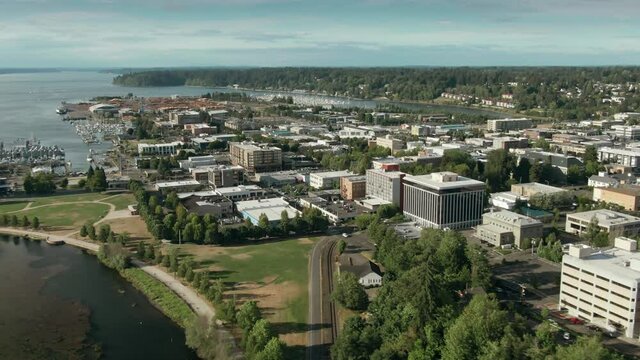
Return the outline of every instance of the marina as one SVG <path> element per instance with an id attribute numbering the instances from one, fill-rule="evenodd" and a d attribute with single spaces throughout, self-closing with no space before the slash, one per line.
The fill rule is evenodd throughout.
<path id="1" fill-rule="evenodd" d="M 32 165 L 53 164 L 64 163 L 65 159 L 65 153 L 64 149 L 56 145 L 48 146 L 41 144 L 40 140 L 34 138 L 32 139 L 17 139 L 9 145 L 0 142 L 0 163 L 5 164 Z"/>

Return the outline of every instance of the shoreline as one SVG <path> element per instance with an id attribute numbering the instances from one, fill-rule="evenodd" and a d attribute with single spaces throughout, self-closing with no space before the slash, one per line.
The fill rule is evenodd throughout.
<path id="1" fill-rule="evenodd" d="M 215 317 L 215 308 L 204 300 L 192 289 L 186 286 L 170 274 L 157 267 L 132 258 L 132 268 L 137 268 L 143 271 L 160 283 L 164 285 L 175 294 L 193 311 L 196 316 L 202 316 L 211 319 Z M 23 237 L 29 240 L 43 241 L 47 242 L 52 241 L 89 251 L 96 255 L 101 245 L 82 240 L 74 239 L 67 236 L 62 236 L 51 234 L 46 232 L 25 230 L 17 228 L 5 227 L 0 227 L 0 234 Z M 143 292 L 148 301 L 155 306 L 157 305 Z M 165 313 L 161 311 L 166 316 L 173 321 L 173 319 Z M 128 279 L 120 274 L 126 280 L 131 283 Z M 183 323 L 178 325 L 183 327 Z"/>

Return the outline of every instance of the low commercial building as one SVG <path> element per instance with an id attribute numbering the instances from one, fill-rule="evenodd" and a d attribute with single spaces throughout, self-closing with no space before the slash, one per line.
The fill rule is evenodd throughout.
<path id="1" fill-rule="evenodd" d="M 107 180 L 107 190 L 124 190 L 128 189 L 131 178 L 127 176 L 116 176 L 114 177 L 108 177 Z"/>
<path id="2" fill-rule="evenodd" d="M 477 226 L 476 232 L 476 236 L 482 240 L 486 241 L 495 246 L 499 246 L 512 244 L 521 249 L 530 247 L 524 240 L 535 238 L 542 238 L 543 234 L 543 223 L 532 218 L 523 215 L 508 211 L 498 211 L 484 214 L 482 225 Z"/>
<path id="3" fill-rule="evenodd" d="M 608 233 L 623 236 L 636 236 L 640 231 L 640 218 L 622 213 L 603 209 L 595 210 L 577 213 L 567 214 L 566 219 L 565 231 L 572 234 L 580 235 L 586 230 L 591 222 L 595 220 L 600 228 Z"/>
<path id="4" fill-rule="evenodd" d="M 334 171 L 330 172 L 326 172 L 310 173 L 310 180 L 309 184 L 312 188 L 317 189 L 324 189 L 335 188 L 340 182 L 340 178 L 353 175 L 353 174 L 348 171 Z"/>
<path id="5" fill-rule="evenodd" d="M 375 137 L 375 132 L 367 129 L 362 128 L 350 127 L 344 126 L 338 133 L 339 138 L 356 138 L 369 139 Z"/>
<path id="6" fill-rule="evenodd" d="M 219 134 L 217 135 L 212 135 L 207 137 L 201 138 L 199 137 L 191 139 L 191 142 L 194 147 L 201 150 L 207 150 L 212 144 L 217 143 L 229 142 L 234 140 L 238 136 L 234 134 Z"/>
<path id="7" fill-rule="evenodd" d="M 538 162 L 549 162 L 554 167 L 558 168 L 562 173 L 567 174 L 568 168 L 572 166 L 584 167 L 582 160 L 574 156 L 568 156 L 564 154 L 553 153 L 549 152 L 532 150 L 528 149 L 524 149 L 516 151 L 520 159 L 521 158 L 527 158 L 531 163 Z"/>
<path id="8" fill-rule="evenodd" d="M 236 202 L 236 208 L 243 218 L 251 221 L 254 225 L 258 225 L 260 217 L 264 214 L 267 218 L 271 226 L 275 226 L 280 222 L 283 211 L 286 211 L 290 219 L 296 217 L 299 212 L 293 208 L 282 198 L 272 198 L 270 199 L 261 199 Z"/>
<path id="9" fill-rule="evenodd" d="M 521 197 L 525 198 L 529 198 L 535 195 L 540 194 L 546 195 L 560 192 L 567 191 L 560 188 L 547 185 L 535 182 L 528 183 L 516 184 L 511 185 L 511 192 Z"/>
<path id="10" fill-rule="evenodd" d="M 349 176 L 340 178 L 340 185 L 341 195 L 343 199 L 348 200 L 353 200 L 362 198 L 366 196 L 366 176 Z"/>
<path id="11" fill-rule="evenodd" d="M 176 142 L 167 143 L 151 144 L 146 144 L 144 143 L 138 144 L 138 154 L 142 156 L 143 155 L 162 155 L 160 156 L 175 155 L 179 147 L 183 145 L 183 143 L 178 141 Z"/>
<path id="12" fill-rule="evenodd" d="M 207 124 L 195 123 L 197 124 L 188 124 L 184 125 L 184 129 L 191 132 L 193 136 L 207 135 L 216 134 L 217 132 L 217 128 L 215 127 L 210 126 Z"/>
<path id="13" fill-rule="evenodd" d="M 619 330 L 625 337 L 637 339 L 640 335 L 640 323 L 637 318 L 640 311 L 640 254 L 637 250 L 637 241 L 628 238 L 617 237 L 613 248 L 605 250 L 597 250 L 585 245 L 570 245 L 568 254 L 563 255 L 560 284 L 559 309 L 566 310 L 570 316 L 578 317 L 586 320 L 611 332 Z"/>
<path id="14" fill-rule="evenodd" d="M 611 129 L 615 130 L 615 134 L 618 139 L 636 140 L 640 140 L 640 126 L 630 126 L 618 125 L 614 125 Z"/>
<path id="15" fill-rule="evenodd" d="M 186 192 L 195 191 L 203 187 L 198 181 L 194 180 L 185 180 L 181 181 L 161 182 L 155 183 L 155 189 L 164 193 L 173 191 L 180 192 Z"/>
<path id="16" fill-rule="evenodd" d="M 218 195 L 210 196 L 204 196 L 192 195 L 182 199 L 181 202 L 190 213 L 195 213 L 200 216 L 211 215 L 218 219 L 230 217 L 233 215 L 234 211 L 233 202 L 226 198 Z"/>
<path id="17" fill-rule="evenodd" d="M 596 175 L 592 175 L 588 180 L 588 186 L 594 188 L 608 188 L 620 186 L 620 182 L 616 178 L 608 176 L 603 173 Z"/>
<path id="18" fill-rule="evenodd" d="M 178 161 L 180 168 L 190 171 L 197 168 L 202 168 L 216 165 L 217 161 L 215 157 L 210 155 L 204 156 L 197 156 L 189 157 L 185 160 Z"/>
<path id="19" fill-rule="evenodd" d="M 616 204 L 623 207 L 625 209 L 631 211 L 640 211 L 640 187 L 636 186 L 624 186 L 617 188 L 594 188 L 593 193 L 593 201 L 602 201 L 608 203 Z"/>
<path id="20" fill-rule="evenodd" d="M 237 201 L 253 199 L 259 199 L 265 197 L 266 191 L 258 186 L 254 185 L 242 185 L 234 187 L 225 187 L 217 188 L 215 191 L 216 194 L 223 196 L 233 201 Z"/>
<path id="21" fill-rule="evenodd" d="M 411 135 L 418 136 L 428 136 L 434 133 L 434 129 L 432 126 L 424 125 L 412 125 L 411 128 Z"/>
<path id="22" fill-rule="evenodd" d="M 531 119 L 521 118 L 519 119 L 499 119 L 487 120 L 487 130 L 495 132 L 506 132 L 512 130 L 522 130 L 530 128 L 534 125 Z"/>
<path id="23" fill-rule="evenodd" d="M 526 138 L 501 137 L 500 137 L 494 137 L 492 145 L 494 149 L 501 149 L 506 150 L 518 148 L 526 148 L 529 146 L 528 139 Z"/>
<path id="24" fill-rule="evenodd" d="M 631 167 L 636 168 L 640 165 L 640 149 L 624 148 L 626 149 L 606 147 L 598 148 L 599 161 L 604 162 L 609 162 Z"/>
<path id="25" fill-rule="evenodd" d="M 403 209 L 405 216 L 415 221 L 421 226 L 442 229 L 464 229 L 480 224 L 484 206 L 485 184 L 479 181 L 461 176 L 451 172 L 440 172 L 419 176 L 406 176 L 402 179 L 403 197 Z"/>
<path id="26" fill-rule="evenodd" d="M 490 198 L 489 200 L 490 204 L 496 207 L 508 210 L 514 209 L 518 203 L 521 197 L 517 194 L 512 192 L 500 192 L 498 193 L 494 193 L 490 194 Z"/>

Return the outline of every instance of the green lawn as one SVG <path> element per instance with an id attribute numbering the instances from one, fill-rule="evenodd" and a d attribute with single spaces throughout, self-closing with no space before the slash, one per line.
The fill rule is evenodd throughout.
<path id="1" fill-rule="evenodd" d="M 164 314 L 183 327 L 194 318 L 194 313 L 191 309 L 179 296 L 166 286 L 142 270 L 137 268 L 127 268 L 120 273 L 138 289 L 146 295 L 148 299 L 160 309 Z"/>
<path id="2" fill-rule="evenodd" d="M 22 209 L 29 203 L 27 202 L 12 202 L 8 203 L 4 203 L 0 204 L 0 214 L 6 213 L 8 212 L 17 211 Z"/>
<path id="3" fill-rule="evenodd" d="M 28 210 L 15 213 L 19 218 L 26 215 L 30 219 L 37 216 L 43 226 L 49 226 L 76 227 L 78 228 L 83 224 L 88 221 L 94 222 L 105 216 L 109 210 L 108 205 L 102 204 L 94 204 L 88 203 L 86 204 L 64 204 L 52 205 Z"/>
<path id="4" fill-rule="evenodd" d="M 118 210 L 123 210 L 127 209 L 128 205 L 134 204 L 137 203 L 133 194 L 120 194 L 113 197 L 112 197 L 102 201 L 103 202 L 109 203 L 115 205 L 117 211 Z"/>
<path id="5" fill-rule="evenodd" d="M 82 194 L 62 195 L 56 195 L 39 198 L 35 198 L 32 207 L 51 204 L 72 202 L 83 201 L 92 201 L 101 199 L 107 197 L 108 195 L 97 193 L 80 193 Z"/>
<path id="6" fill-rule="evenodd" d="M 225 247 L 222 254 L 206 254 L 206 246 L 187 246 L 180 253 L 184 255 L 193 255 L 194 260 L 203 268 L 211 268 L 214 275 L 218 274 L 225 283 L 252 282 L 264 285 L 266 281 L 278 284 L 287 283 L 297 287 L 300 294 L 288 303 L 277 318 L 285 322 L 306 323 L 308 311 L 308 261 L 311 250 L 317 239 L 313 238 L 298 238 L 272 242 L 265 242 L 233 247 Z"/>

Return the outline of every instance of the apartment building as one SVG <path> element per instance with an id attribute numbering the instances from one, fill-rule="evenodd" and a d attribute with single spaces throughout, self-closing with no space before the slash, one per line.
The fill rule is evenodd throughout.
<path id="1" fill-rule="evenodd" d="M 250 174 L 254 174 L 258 172 L 269 172 L 282 170 L 282 152 L 279 148 L 267 145 L 259 145 L 254 143 L 242 142 L 244 143 L 232 142 L 229 145 L 229 152 L 232 164 L 242 166 Z"/>
<path id="2" fill-rule="evenodd" d="M 384 137 L 380 137 L 375 140 L 377 146 L 379 146 L 385 148 L 390 149 L 392 154 L 396 153 L 398 151 L 402 150 L 404 147 L 404 142 L 401 140 L 392 138 L 389 134 Z"/>
<path id="3" fill-rule="evenodd" d="M 640 234 L 640 218 L 622 213 L 603 209 L 595 210 L 571 214 L 567 214 L 566 220 L 565 231 L 569 233 L 580 235 L 587 229 L 592 220 L 596 220 L 600 228 L 608 233 L 623 236 L 634 236 Z"/>
<path id="4" fill-rule="evenodd" d="M 634 149 L 626 148 L 624 149 L 607 147 L 603 147 L 598 149 L 599 161 L 604 162 L 609 162 L 631 167 L 636 167 L 640 166 L 640 149 Z"/>
<path id="5" fill-rule="evenodd" d="M 484 206 L 485 186 L 483 182 L 460 176 L 451 172 L 441 172 L 418 176 L 405 176 L 402 181 L 403 195 L 403 208 L 405 216 L 410 218 L 421 226 L 443 229 L 464 229 L 480 224 Z"/>
<path id="6" fill-rule="evenodd" d="M 402 181 L 406 174 L 399 171 L 386 171 L 382 169 L 369 169 L 366 173 L 366 195 L 383 200 L 384 201 L 399 206 L 402 210 Z"/>
<path id="7" fill-rule="evenodd" d="M 366 196 L 366 176 L 349 176 L 340 178 L 340 189 L 342 198 L 346 200 L 353 200 L 362 198 Z"/>
<path id="8" fill-rule="evenodd" d="M 240 166 L 230 166 L 221 165 L 217 166 L 213 166 L 208 168 L 207 175 L 208 183 L 216 188 L 223 187 L 231 187 L 240 185 L 242 183 L 243 179 L 244 168 Z"/>
<path id="9" fill-rule="evenodd" d="M 509 211 L 498 211 L 484 214 L 482 224 L 476 227 L 476 236 L 482 240 L 486 241 L 495 246 L 500 246 L 509 244 L 513 244 L 520 249 L 526 248 L 523 240 L 534 238 L 542 238 L 543 234 L 543 223 L 539 221 L 529 217 Z"/>
<path id="10" fill-rule="evenodd" d="M 512 130 L 520 130 L 527 129 L 533 126 L 533 123 L 531 119 L 522 118 L 518 119 L 499 119 L 487 120 L 487 130 L 495 132 L 504 132 Z"/>
<path id="11" fill-rule="evenodd" d="M 354 175 L 348 171 L 333 171 L 331 172 L 326 172 L 310 173 L 309 184 L 312 188 L 319 189 L 326 189 L 333 188 L 340 183 L 340 179 L 343 177 Z"/>
<path id="12" fill-rule="evenodd" d="M 617 188 L 593 188 L 593 201 L 603 201 L 607 203 L 612 203 L 621 206 L 625 209 L 631 211 L 640 211 L 640 187 L 636 186 L 625 186 Z"/>
<path id="13" fill-rule="evenodd" d="M 558 309 L 566 309 L 569 315 L 587 320 L 610 331 L 617 328 L 628 338 L 638 338 L 640 334 L 640 298 L 638 294 L 640 287 L 640 255 L 637 251 L 637 241 L 628 238 L 617 237 L 613 248 L 605 250 L 597 250 L 585 245 L 570 245 L 568 254 L 563 255 L 559 301 Z"/>

